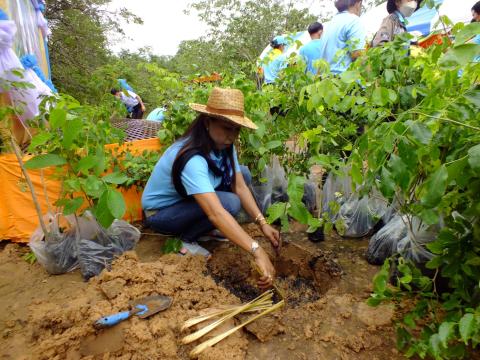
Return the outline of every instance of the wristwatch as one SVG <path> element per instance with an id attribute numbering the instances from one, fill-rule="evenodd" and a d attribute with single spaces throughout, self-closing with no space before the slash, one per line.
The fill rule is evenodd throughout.
<path id="1" fill-rule="evenodd" d="M 259 246 L 258 242 L 254 241 L 253 241 L 251 245 L 251 254 L 254 255 L 255 255 L 255 253 L 259 247 Z"/>

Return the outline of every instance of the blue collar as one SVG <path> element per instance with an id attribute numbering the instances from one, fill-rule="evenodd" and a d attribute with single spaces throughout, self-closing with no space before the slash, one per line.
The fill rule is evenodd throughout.
<path id="1" fill-rule="evenodd" d="M 405 25 L 406 23 L 406 19 L 401 12 L 397 10 L 396 12 L 395 10 L 395 13 L 399 19 L 401 23 Z"/>

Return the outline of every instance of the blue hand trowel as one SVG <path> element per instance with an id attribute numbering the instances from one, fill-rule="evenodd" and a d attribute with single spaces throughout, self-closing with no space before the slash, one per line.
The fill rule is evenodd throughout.
<path id="1" fill-rule="evenodd" d="M 143 319 L 147 318 L 161 311 L 168 309 L 172 303 L 172 298 L 160 295 L 154 295 L 137 300 L 131 303 L 132 310 L 123 312 L 103 317 L 96 321 L 93 325 L 97 328 L 106 328 L 111 327 L 135 315 Z"/>

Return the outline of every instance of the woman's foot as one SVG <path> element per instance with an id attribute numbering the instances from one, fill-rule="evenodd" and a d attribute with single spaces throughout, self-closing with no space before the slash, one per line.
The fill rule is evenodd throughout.
<path id="1" fill-rule="evenodd" d="M 209 261 L 211 257 L 211 253 L 206 249 L 199 245 L 195 242 L 190 243 L 184 242 L 182 242 L 182 248 L 179 253 L 182 255 L 192 255 L 192 256 L 197 255 L 204 256 Z"/>
<path id="2" fill-rule="evenodd" d="M 198 242 L 215 241 L 224 242 L 228 242 L 229 240 L 224 236 L 222 232 L 217 229 L 215 229 L 205 235 L 197 239 Z"/>

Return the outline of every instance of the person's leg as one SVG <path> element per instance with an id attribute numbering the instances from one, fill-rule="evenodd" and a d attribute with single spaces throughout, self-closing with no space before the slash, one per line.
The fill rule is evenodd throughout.
<path id="1" fill-rule="evenodd" d="M 133 109 L 132 114 L 132 118 L 135 119 L 142 119 L 143 115 L 143 113 L 141 109 L 141 104 L 137 104 Z"/>
<path id="2" fill-rule="evenodd" d="M 194 199 L 185 200 L 159 211 L 154 215 L 146 219 L 147 224 L 155 231 L 177 235 L 183 240 L 187 242 L 192 242 L 204 234 L 215 229 L 215 226 L 211 223 L 206 215 Z M 216 192 L 223 207 L 234 217 L 240 210 L 240 200 L 237 195 L 229 192 Z"/>

